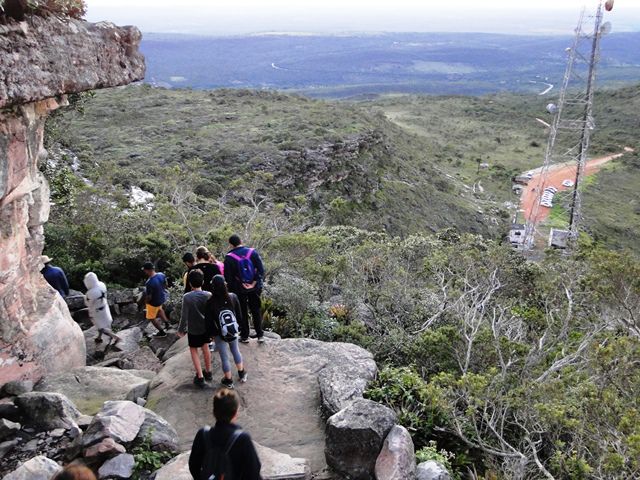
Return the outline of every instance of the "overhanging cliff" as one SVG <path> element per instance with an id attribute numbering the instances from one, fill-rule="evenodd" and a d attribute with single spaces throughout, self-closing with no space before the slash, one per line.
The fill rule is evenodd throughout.
<path id="1" fill-rule="evenodd" d="M 25 22 L 11 22 L 0 26 L 0 385 L 12 380 L 24 378 L 36 380 L 45 374 L 85 364 L 85 349 L 82 331 L 71 318 L 65 302 L 42 278 L 40 258 L 44 243 L 43 226 L 49 216 L 49 188 L 38 167 L 46 156 L 43 146 L 44 125 L 49 112 L 66 103 L 65 94 L 131 83 L 144 77 L 144 59 L 138 49 L 141 35 L 136 27 L 120 27 L 107 23 L 93 24 L 68 18 L 29 16 Z"/>

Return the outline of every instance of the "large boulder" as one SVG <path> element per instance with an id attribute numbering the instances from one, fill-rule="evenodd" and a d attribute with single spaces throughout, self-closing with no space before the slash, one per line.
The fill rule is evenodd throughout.
<path id="1" fill-rule="evenodd" d="M 144 420 L 141 426 L 136 439 L 139 441 L 146 440 L 150 443 L 155 450 L 161 450 L 175 452 L 179 451 L 179 440 L 177 432 L 169 423 L 156 413 L 148 409 L 140 407 L 144 413 Z"/>
<path id="2" fill-rule="evenodd" d="M 80 415 L 80 413 L 74 404 L 63 394 L 51 392 L 30 392 L 19 396 L 14 401 L 19 408 L 27 424 L 31 425 L 40 431 L 51 430 L 58 428 L 62 428 L 66 429 L 77 428 L 76 420 Z"/>
<path id="3" fill-rule="evenodd" d="M 132 442 L 136 438 L 145 419 L 145 413 L 143 408 L 136 404 L 130 401 L 108 401 L 94 417 L 91 423 L 84 434 L 82 441 L 84 447 L 88 447 L 105 439 L 110 438 L 121 444 Z"/>
<path id="4" fill-rule="evenodd" d="M 377 371 L 377 367 L 373 359 L 367 358 L 355 364 L 346 366 L 344 365 L 337 365 L 325 368 L 320 373 L 318 379 L 320 389 L 323 411 L 328 417 L 333 415 L 347 406 L 354 400 L 362 397 L 368 383 L 374 379 Z"/>
<path id="5" fill-rule="evenodd" d="M 416 473 L 415 453 L 412 439 L 408 431 L 403 426 L 395 425 L 388 434 L 384 442 L 383 447 L 376 461 L 375 470 L 375 475 L 377 480 L 414 480 Z"/>
<path id="6" fill-rule="evenodd" d="M 441 464 L 433 460 L 428 460 L 430 461 L 423 462 L 418 465 L 416 470 L 417 480 L 451 480 L 451 476 L 446 468 Z"/>
<path id="7" fill-rule="evenodd" d="M 32 391 L 34 386 L 33 382 L 29 380 L 20 381 L 15 381 L 7 382 L 2 388 L 2 396 L 18 396 L 22 394 L 27 393 Z"/>
<path id="8" fill-rule="evenodd" d="M 155 376 L 155 372 L 140 370 L 120 370 L 112 368 L 87 366 L 75 369 L 46 378 L 36 386 L 37 390 L 57 392 L 62 393 L 72 400 L 81 412 L 92 416 L 101 408 L 105 401 L 114 400 L 129 400 L 134 401 L 140 397 L 146 397 L 151 379 Z"/>
<path id="9" fill-rule="evenodd" d="M 359 399 L 353 401 L 345 408 L 328 419 L 326 432 L 327 436 L 325 452 L 327 464 L 335 470 L 356 480 L 369 480 L 374 478 L 376 460 L 386 437 L 396 422 L 396 414 L 389 408 L 367 399 Z"/>
<path id="10" fill-rule="evenodd" d="M 44 456 L 36 456 L 21 465 L 15 470 L 4 477 L 3 480 L 49 480 L 63 468 L 52 460 Z"/>

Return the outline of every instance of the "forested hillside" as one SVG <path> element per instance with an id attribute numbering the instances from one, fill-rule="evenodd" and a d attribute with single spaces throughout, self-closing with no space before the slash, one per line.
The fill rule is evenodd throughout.
<path id="1" fill-rule="evenodd" d="M 628 479 L 640 476 L 640 318 L 640 264 L 637 257 L 637 197 L 630 193 L 638 184 L 638 155 L 628 154 L 594 178 L 585 191 L 588 227 L 593 233 L 571 257 L 550 251 L 533 263 L 500 242 L 517 201 L 510 192 L 512 175 L 539 165 L 547 137 L 534 119 L 544 107 L 538 97 L 496 96 L 477 98 L 394 97 L 357 104 L 323 102 L 269 92 L 222 90 L 210 92 L 172 91 L 136 86 L 80 99 L 75 108 L 49 123 L 49 150 L 57 164 L 46 167 L 55 203 L 47 230 L 47 253 L 66 269 L 77 286 L 83 273 L 92 269 L 111 286 L 137 284 L 142 261 L 153 260 L 175 280 L 182 274 L 181 255 L 201 243 L 222 255 L 229 234 L 236 232 L 262 252 L 267 268 L 264 307 L 266 326 L 282 334 L 356 343 L 372 351 L 383 370 L 366 395 L 395 409 L 413 437 L 420 459 L 437 459 L 447 465 L 455 479 Z M 638 87 L 598 95 L 599 127 L 593 142 L 593 154 L 612 152 L 626 145 L 637 149 Z M 610 202 L 591 209 L 590 202 L 605 190 Z M 613 217 L 622 229 L 607 228 Z M 176 287 L 172 298 L 179 301 L 181 288 Z M 606 205 L 625 205 L 618 213 Z"/>

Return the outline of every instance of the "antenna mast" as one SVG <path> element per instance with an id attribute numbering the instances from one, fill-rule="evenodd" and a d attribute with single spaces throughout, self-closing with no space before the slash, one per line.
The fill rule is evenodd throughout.
<path id="1" fill-rule="evenodd" d="M 567 49 L 567 65 L 557 105 L 549 104 L 546 109 L 554 116 L 550 129 L 544 161 L 536 188 L 536 196 L 533 210 L 526 222 L 524 248 L 529 249 L 535 248 L 538 219 L 543 192 L 547 186 L 550 167 L 556 164 L 576 164 L 576 171 L 569 209 L 569 221 L 568 230 L 552 230 L 550 244 L 563 248 L 575 246 L 578 237 L 582 206 L 581 187 L 584 176 L 591 133 L 596 126 L 592 114 L 596 67 L 599 59 L 600 41 L 601 37 L 608 32 L 609 24 L 602 25 L 603 15 L 603 6 L 609 11 L 613 6 L 613 0 L 600 0 L 595 17 L 586 15 L 585 10 L 581 12 L 572 47 Z M 593 31 L 588 30 L 588 22 L 595 18 Z"/>

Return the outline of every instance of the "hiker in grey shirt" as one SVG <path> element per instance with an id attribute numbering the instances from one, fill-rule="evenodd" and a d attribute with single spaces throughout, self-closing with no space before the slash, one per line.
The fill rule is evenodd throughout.
<path id="1" fill-rule="evenodd" d="M 181 338 L 187 332 L 191 356 L 196 373 L 194 380 L 194 384 L 202 388 L 204 385 L 205 380 L 212 381 L 211 362 L 211 353 L 208 347 L 211 337 L 210 329 L 207 326 L 205 320 L 205 312 L 207 301 L 211 297 L 211 293 L 202 290 L 204 275 L 202 271 L 198 269 L 189 271 L 187 279 L 191 287 L 191 291 L 187 293 L 183 296 L 181 319 L 178 329 L 178 334 Z M 203 373 L 201 365 L 198 349 L 202 350 L 205 368 Z"/>

